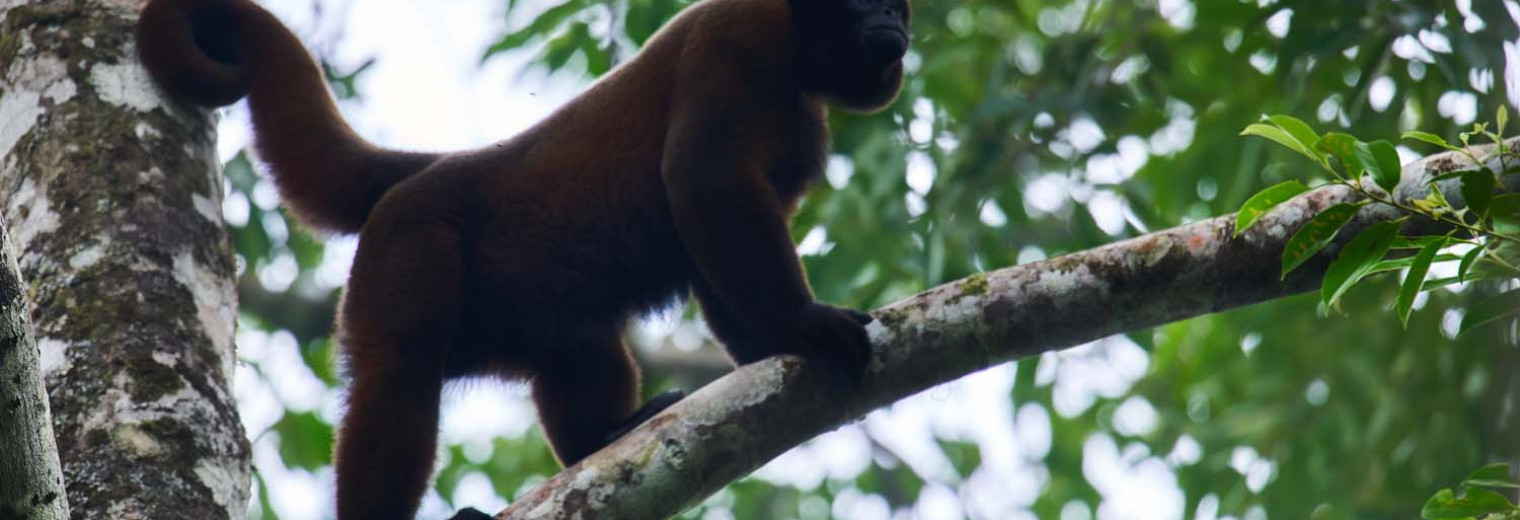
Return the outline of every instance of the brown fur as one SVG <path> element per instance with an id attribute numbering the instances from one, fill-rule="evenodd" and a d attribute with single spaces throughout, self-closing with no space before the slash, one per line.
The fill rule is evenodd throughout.
<path id="1" fill-rule="evenodd" d="M 630 318 L 693 291 L 712 329 L 739 364 L 779 353 L 800 353 L 858 376 L 869 354 L 862 314 L 815 303 L 788 235 L 787 221 L 804 189 L 821 174 L 827 150 L 825 102 L 856 110 L 877 110 L 898 93 L 908 14 L 904 0 L 708 0 L 693 6 L 653 37 L 641 53 L 541 123 L 513 139 L 480 149 L 443 155 L 386 151 L 363 141 L 341 120 L 316 67 L 298 42 L 273 16 L 245 0 L 152 0 L 142 15 L 138 35 L 142 59 L 158 83 L 173 97 L 213 107 L 249 96 L 259 155 L 269 166 L 286 201 L 308 225 L 335 232 L 360 232 L 360 243 L 340 314 L 341 340 L 352 382 L 337 449 L 338 515 L 343 520 L 411 518 L 426 485 L 434 454 L 440 390 L 448 379 L 477 376 L 530 379 L 544 428 L 559 459 L 570 465 L 602 447 L 638 406 L 639 374 L 619 336 Z"/>

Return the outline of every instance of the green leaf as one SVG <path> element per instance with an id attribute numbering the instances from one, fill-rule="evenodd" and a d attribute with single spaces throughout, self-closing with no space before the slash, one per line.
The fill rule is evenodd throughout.
<path id="1" fill-rule="evenodd" d="M 521 47 L 529 42 L 549 37 L 571 17 L 583 11 L 586 7 L 586 0 L 571 0 L 546 10 L 537 16 L 528 26 L 510 33 L 494 44 L 489 47 L 481 57 L 482 62 L 496 54 Z"/>
<path id="2" fill-rule="evenodd" d="M 1328 133 L 1316 142 L 1314 149 L 1328 154 L 1338 159 L 1344 167 L 1347 178 L 1352 179 L 1360 178 L 1365 170 L 1365 166 L 1359 154 L 1359 150 L 1366 150 L 1366 146 L 1354 137 L 1343 133 Z M 1370 150 L 1366 153 L 1370 157 Z"/>
<path id="3" fill-rule="evenodd" d="M 981 466 L 982 456 L 978 445 L 974 443 L 961 441 L 939 440 L 938 443 L 943 453 L 957 473 L 963 478 L 969 477 L 975 470 Z"/>
<path id="4" fill-rule="evenodd" d="M 1375 274 L 1406 269 L 1414 265 L 1415 257 L 1411 256 L 1401 258 L 1387 259 L 1378 262 L 1368 273 L 1369 276 Z M 1450 254 L 1439 254 L 1433 260 L 1431 264 L 1461 260 L 1459 256 Z"/>
<path id="5" fill-rule="evenodd" d="M 899 464 L 891 468 L 876 467 L 871 471 L 862 472 L 855 480 L 854 486 L 862 492 L 883 496 L 889 504 L 895 508 L 913 507 L 925 483 L 911 468 L 904 464 Z M 757 514 L 743 518 L 765 517 Z"/>
<path id="6" fill-rule="evenodd" d="M 1284 146 L 1316 162 L 1322 162 L 1321 156 L 1306 146 L 1302 144 L 1288 131 L 1274 126 L 1257 123 L 1248 126 L 1240 135 L 1245 136 L 1257 136 L 1266 138 Z"/>
<path id="7" fill-rule="evenodd" d="M 1233 237 L 1237 237 L 1248 229 L 1272 208 L 1308 190 L 1308 188 L 1298 181 L 1290 180 L 1270 187 L 1259 192 L 1244 203 L 1237 214 L 1235 230 Z"/>
<path id="8" fill-rule="evenodd" d="M 1503 135 L 1509 119 L 1509 112 L 1506 104 L 1502 104 L 1501 103 L 1496 115 L 1496 128 L 1495 133 L 1503 137 Z"/>
<path id="9" fill-rule="evenodd" d="M 1520 289 L 1516 289 L 1476 304 L 1468 310 L 1460 323 L 1458 336 L 1478 327 L 1513 316 L 1520 312 Z"/>
<path id="10" fill-rule="evenodd" d="M 462 447 L 458 445 L 454 445 L 447 448 L 449 454 L 447 458 L 448 462 L 444 467 L 438 469 L 433 476 L 433 487 L 442 497 L 452 497 L 457 489 L 464 476 L 474 472 L 474 464 L 471 464 Z"/>
<path id="11" fill-rule="evenodd" d="M 1433 216 L 1437 216 L 1450 211 L 1452 207 L 1450 203 L 1445 197 L 1438 184 L 1431 182 L 1429 185 L 1429 192 L 1426 197 L 1409 201 L 1416 208 Z"/>
<path id="12" fill-rule="evenodd" d="M 1443 138 L 1431 133 L 1416 131 L 1411 131 L 1403 133 L 1401 138 L 1404 139 L 1421 141 L 1441 147 L 1450 150 L 1456 149 L 1447 143 Z"/>
<path id="13" fill-rule="evenodd" d="M 1480 246 L 1474 248 L 1463 256 L 1459 266 L 1457 277 L 1460 280 L 1466 280 L 1471 269 L 1487 250 L 1487 246 Z"/>
<path id="14" fill-rule="evenodd" d="M 1448 277 L 1446 278 L 1442 278 L 1429 280 L 1424 283 L 1420 291 L 1429 291 L 1463 282 L 1463 280 L 1457 277 Z"/>
<path id="15" fill-rule="evenodd" d="M 1359 210 L 1360 205 L 1341 203 L 1327 208 L 1319 213 L 1307 223 L 1300 227 L 1290 239 L 1283 252 L 1281 277 L 1284 277 L 1305 262 L 1331 242 L 1338 232 Z"/>
<path id="16" fill-rule="evenodd" d="M 1337 257 L 1328 268 L 1321 289 L 1322 302 L 1332 309 L 1337 308 L 1341 297 L 1352 287 L 1368 274 L 1386 253 L 1396 237 L 1400 226 L 1399 222 L 1380 222 L 1367 228 L 1346 244 Z"/>
<path id="17" fill-rule="evenodd" d="M 1478 516 L 1515 510 L 1515 506 L 1504 497 L 1495 492 L 1480 488 L 1469 488 L 1462 497 L 1458 497 L 1449 489 L 1444 489 L 1432 496 L 1425 504 L 1421 512 L 1422 517 L 1429 520 L 1452 519 Z"/>
<path id="18" fill-rule="evenodd" d="M 1287 132 L 1295 141 L 1299 143 L 1303 150 L 1309 152 L 1315 161 L 1323 164 L 1324 160 L 1323 154 L 1313 150 L 1314 144 L 1321 138 L 1309 125 L 1294 117 L 1283 115 L 1275 115 L 1267 118 L 1271 122 Z"/>
<path id="19" fill-rule="evenodd" d="M 332 443 L 333 433 L 332 426 L 310 412 L 288 412 L 270 428 L 280 435 L 279 452 L 282 460 L 287 467 L 305 469 L 313 472 L 332 461 Z"/>
<path id="20" fill-rule="evenodd" d="M 1478 486 L 1500 488 L 1520 488 L 1520 482 L 1511 477 L 1508 463 L 1496 463 L 1482 467 L 1464 480 L 1463 485 L 1468 486 Z"/>
<path id="21" fill-rule="evenodd" d="M 1401 236 L 1396 238 L 1390 249 L 1421 249 L 1433 242 L 1444 242 L 1448 240 L 1448 236 L 1438 235 L 1427 235 L 1416 237 L 1405 237 Z"/>
<path id="22" fill-rule="evenodd" d="M 1437 203 L 1441 206 L 1449 208 L 1453 206 L 1445 196 L 1443 191 L 1441 191 L 1438 185 L 1431 184 L 1429 198 Z"/>
<path id="23" fill-rule="evenodd" d="M 612 58 L 612 54 L 609 47 L 603 47 L 595 37 L 582 40 L 581 54 L 586 57 L 587 63 L 587 74 L 596 77 L 600 77 L 610 71 L 613 65 Z"/>
<path id="24" fill-rule="evenodd" d="M 1470 211 L 1478 216 L 1481 222 L 1485 219 L 1490 208 L 1494 197 L 1495 181 L 1494 176 L 1486 171 L 1479 170 L 1464 173 L 1461 177 L 1461 192 Z"/>
<path id="25" fill-rule="evenodd" d="M 1520 221 L 1520 194 L 1507 194 L 1494 197 L 1491 201 L 1489 209 L 1490 216 L 1497 220 L 1516 221 Z"/>
<path id="26" fill-rule="evenodd" d="M 305 231 L 304 227 L 289 226 L 290 232 L 285 244 L 293 255 L 301 272 L 307 272 L 317 268 L 321 263 L 324 256 L 325 247 L 324 242 Z M 282 216 L 285 217 L 287 223 L 293 223 L 297 221 L 287 212 L 282 212 Z"/>
<path id="27" fill-rule="evenodd" d="M 1368 169 L 1373 175 L 1375 182 L 1388 194 L 1393 194 L 1401 179 L 1402 165 L 1395 147 L 1386 141 L 1377 141 L 1367 145 L 1372 157 Z M 1375 164 L 1375 168 L 1370 165 Z"/>
<path id="28" fill-rule="evenodd" d="M 341 379 L 334 361 L 334 340 L 329 336 L 302 346 L 299 350 L 303 361 L 316 377 L 329 387 L 335 388 L 341 385 Z"/>
<path id="29" fill-rule="evenodd" d="M 1427 520 L 1439 520 L 1460 518 L 1464 515 L 1454 515 L 1447 512 L 1448 505 L 1456 501 L 1455 494 L 1451 489 L 1442 489 L 1429 498 L 1422 508 L 1421 517 Z"/>
<path id="30" fill-rule="evenodd" d="M 1407 329 L 1408 318 L 1412 310 L 1412 306 L 1416 297 L 1420 291 L 1431 264 L 1439 250 L 1445 246 L 1445 241 L 1430 243 L 1417 253 L 1403 282 L 1396 305 L 1396 310 L 1403 326 Z"/>

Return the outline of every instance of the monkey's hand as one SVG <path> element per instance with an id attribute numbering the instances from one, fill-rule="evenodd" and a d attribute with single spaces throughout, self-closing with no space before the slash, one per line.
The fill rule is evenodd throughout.
<path id="1" fill-rule="evenodd" d="M 823 304 L 813 303 L 803 308 L 786 321 L 775 336 L 771 338 L 778 352 L 798 354 L 811 360 L 824 362 L 848 375 L 852 381 L 858 382 L 863 376 L 871 355 L 871 347 L 865 325 L 874 320 L 870 315 L 856 310 L 838 308 Z"/>

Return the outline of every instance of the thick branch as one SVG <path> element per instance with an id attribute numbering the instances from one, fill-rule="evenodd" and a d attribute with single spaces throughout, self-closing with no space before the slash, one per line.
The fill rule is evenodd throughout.
<path id="1" fill-rule="evenodd" d="M 1327 252 L 1279 281 L 1281 253 L 1292 232 L 1323 208 L 1359 198 L 1351 189 L 1333 186 L 1314 190 L 1280 206 L 1238 239 L 1232 239 L 1234 217 L 1220 217 L 1045 261 L 998 270 L 947 284 L 878 310 L 870 330 L 876 351 L 866 380 L 859 389 L 845 389 L 796 358 L 775 358 L 748 365 L 704 388 L 609 447 L 556 476 L 496 516 L 503 519 L 570 519 L 575 518 L 662 519 L 678 513 L 795 445 L 889 403 L 985 367 L 1049 351 L 1072 347 L 1105 337 L 1316 289 L 1332 254 Z M 1424 197 L 1431 176 L 1472 167 L 1460 154 L 1440 154 L 1405 167 L 1400 199 Z M 1343 241 L 1371 223 L 1401 216 L 1392 206 L 1377 204 L 1366 206 L 1339 238 Z M 1442 189 L 1455 205 L 1457 189 Z"/>

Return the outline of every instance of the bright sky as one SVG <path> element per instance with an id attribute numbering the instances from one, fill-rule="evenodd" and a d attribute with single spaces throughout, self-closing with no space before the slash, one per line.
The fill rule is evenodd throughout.
<path id="1" fill-rule="evenodd" d="M 413 0 L 319 0 L 326 14 L 315 28 L 309 0 L 262 1 L 306 39 L 327 45 L 340 70 L 351 70 L 372 55 L 380 60 L 358 83 L 363 102 L 343 105 L 345 116 L 362 135 L 383 145 L 409 149 L 448 150 L 477 146 L 503 139 L 537 121 L 583 88 L 583 82 L 524 70 L 524 55 L 478 61 L 483 49 L 504 32 L 503 0 L 456 0 L 428 2 Z M 812 490 L 828 478 L 851 479 L 875 457 L 869 440 L 874 439 L 930 481 L 914 510 L 893 517 L 881 497 L 845 492 L 833 503 L 804 503 L 804 518 L 825 511 L 850 520 L 906 519 L 1033 519 L 1026 507 L 1038 497 L 1049 475 L 1040 460 L 1051 449 L 1050 410 L 1032 403 L 1014 411 L 1008 398 L 1014 373 L 1012 365 L 997 367 L 907 399 L 778 458 L 756 474 L 762 479 Z M 1183 498 L 1175 483 L 1173 464 L 1197 462 L 1198 444 L 1183 442 L 1171 453 L 1152 454 L 1139 444 L 1120 445 L 1101 433 L 1086 440 L 1084 473 L 1105 498 L 1095 512 L 1077 503 L 1062 511 L 1061 520 L 1183 519 Z M 265 335 L 245 325 L 238 336 L 242 357 L 265 368 L 268 386 L 241 366 L 234 385 L 249 435 L 258 436 L 279 418 L 282 407 L 317 411 L 332 420 L 338 416 L 340 395 L 326 391 L 302 364 L 290 334 Z M 1043 358 L 1038 378 L 1056 387 L 1055 414 L 1074 415 L 1093 405 L 1096 398 L 1121 396 L 1148 368 L 1147 354 L 1127 339 L 1113 339 Z M 487 387 L 464 389 L 450 399 L 442 425 L 445 440 L 465 443 L 471 452 L 488 451 L 491 436 L 521 434 L 535 422 L 524 390 Z M 256 438 L 255 457 L 281 517 L 288 520 L 331 518 L 331 470 L 315 474 L 283 468 L 271 438 Z M 975 441 L 982 450 L 985 466 L 963 482 L 937 448 L 934 438 Z M 1124 433 L 1142 433 L 1155 427 L 1156 411 L 1136 397 L 1122 405 L 1114 426 Z M 248 144 L 246 113 L 241 105 L 228 111 L 222 125 L 221 153 L 226 159 Z M 481 475 L 467 478 L 454 500 L 491 512 L 504 506 Z M 332 243 L 322 279 L 341 284 L 352 254 L 352 241 Z M 1274 467 L 1250 453 L 1238 454 L 1242 476 L 1258 475 L 1257 489 L 1271 479 Z M 452 513 L 437 496 L 428 496 L 420 518 L 445 518 Z M 1142 155 L 1116 163 L 1117 177 L 1126 178 Z M 1073 141 L 1103 136 L 1094 124 L 1091 129 L 1073 128 Z M 252 202 L 272 207 L 272 190 L 265 188 Z M 923 184 L 923 168 L 910 168 L 909 185 Z M 1065 198 L 1064 188 L 1052 180 L 1052 197 Z M 668 331 L 669 324 L 656 319 L 648 328 Z M 266 275 L 275 282 L 287 277 L 277 272 Z M 1215 520 L 1205 507 L 1197 517 Z M 706 520 L 728 518 L 719 510 Z M 527 17 L 514 15 L 514 28 Z"/>

